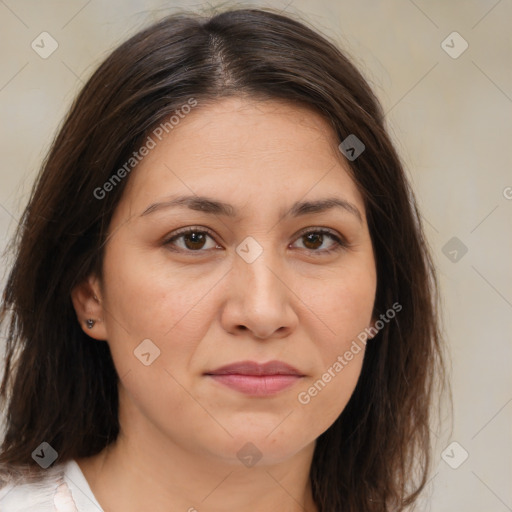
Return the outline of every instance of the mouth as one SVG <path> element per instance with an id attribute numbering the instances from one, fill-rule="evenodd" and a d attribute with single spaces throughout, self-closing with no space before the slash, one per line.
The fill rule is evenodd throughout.
<path id="1" fill-rule="evenodd" d="M 281 361 L 271 361 L 263 364 L 251 361 L 243 361 L 224 366 L 212 371 L 208 371 L 204 375 L 223 385 L 242 393 L 254 396 L 267 396 L 275 394 L 292 386 L 301 380 L 305 375 L 295 368 Z"/>

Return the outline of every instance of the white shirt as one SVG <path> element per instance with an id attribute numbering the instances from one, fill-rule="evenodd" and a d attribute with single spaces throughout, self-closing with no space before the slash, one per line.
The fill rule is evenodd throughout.
<path id="1" fill-rule="evenodd" d="M 40 480 L 32 483 L 20 482 L 0 487 L 0 512 L 104 512 L 94 496 L 80 468 L 74 459 L 65 463 L 49 468 Z"/>

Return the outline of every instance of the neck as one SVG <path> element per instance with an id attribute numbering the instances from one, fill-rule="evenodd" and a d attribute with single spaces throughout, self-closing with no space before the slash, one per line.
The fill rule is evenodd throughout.
<path id="1" fill-rule="evenodd" d="M 156 512 L 179 510 L 190 512 L 225 512 L 235 510 L 239 512 L 267 512 L 272 509 L 284 512 L 318 512 L 312 497 L 309 474 L 314 448 L 314 442 L 282 462 L 265 465 L 258 463 L 249 468 L 239 462 L 235 463 L 230 459 L 220 459 L 199 451 L 188 449 L 174 442 L 147 421 L 133 421 L 132 417 L 127 429 L 122 429 L 117 440 L 96 456 L 77 460 L 95 496 L 105 512 L 152 510 Z"/>

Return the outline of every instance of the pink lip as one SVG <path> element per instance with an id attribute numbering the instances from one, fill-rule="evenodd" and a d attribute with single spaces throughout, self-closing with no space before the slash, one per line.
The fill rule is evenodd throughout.
<path id="1" fill-rule="evenodd" d="M 255 396 L 267 396 L 276 393 L 289 387 L 300 380 L 304 375 L 300 373 L 297 369 L 285 363 L 278 361 L 271 361 L 267 363 L 261 364 L 251 361 L 243 361 L 221 367 L 212 371 L 206 372 L 206 375 L 211 377 L 218 382 L 243 393 Z"/>

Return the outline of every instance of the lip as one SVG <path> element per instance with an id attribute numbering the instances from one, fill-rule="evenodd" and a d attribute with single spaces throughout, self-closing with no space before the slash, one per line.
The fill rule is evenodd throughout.
<path id="1" fill-rule="evenodd" d="M 288 364 L 280 361 L 272 361 L 265 363 L 259 363 L 252 361 L 242 361 L 220 367 L 212 371 L 205 372 L 205 375 L 222 384 L 230 388 L 248 395 L 257 396 L 267 396 L 275 394 L 293 385 L 302 379 L 305 376 L 295 368 Z"/>

